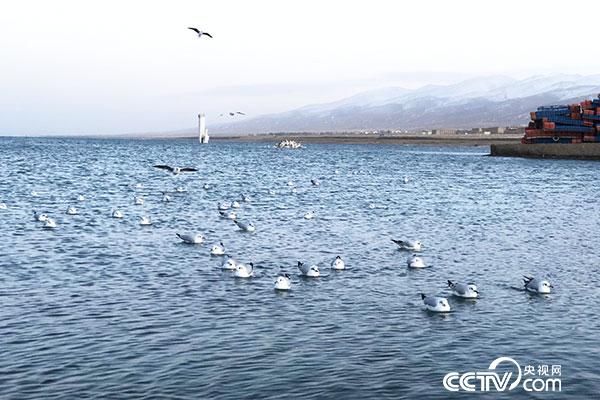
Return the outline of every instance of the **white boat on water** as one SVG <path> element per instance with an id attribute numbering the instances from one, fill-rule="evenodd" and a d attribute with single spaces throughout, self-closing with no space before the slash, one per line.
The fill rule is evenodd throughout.
<path id="1" fill-rule="evenodd" d="M 297 149 L 302 148 L 302 144 L 293 140 L 282 140 L 275 146 L 278 148 L 283 149 L 281 148 L 293 149 Z"/>
<path id="2" fill-rule="evenodd" d="M 199 126 L 198 130 L 199 134 L 199 141 L 202 145 L 208 143 L 209 139 L 208 131 L 205 126 L 205 116 L 202 112 L 202 114 L 198 114 L 199 122 Z"/>

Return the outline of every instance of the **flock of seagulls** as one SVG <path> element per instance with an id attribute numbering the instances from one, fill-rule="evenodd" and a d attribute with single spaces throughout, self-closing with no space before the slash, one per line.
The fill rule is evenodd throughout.
<path id="1" fill-rule="evenodd" d="M 231 271 L 232 275 L 237 278 L 251 278 L 255 276 L 255 267 L 253 263 L 244 264 L 229 255 L 223 242 L 211 246 L 210 255 L 217 257 L 224 257 L 221 266 L 223 270 Z M 240 202 L 248 202 L 252 200 L 249 195 L 241 194 L 238 200 L 220 202 L 217 206 L 217 210 L 223 218 L 231 219 L 240 231 L 251 233 L 256 232 L 256 227 L 252 221 L 242 221 L 237 218 L 237 214 L 235 210 L 241 207 Z M 421 241 L 404 239 L 390 239 L 398 246 L 399 250 L 409 252 L 406 264 L 409 269 L 420 269 L 428 267 L 423 258 L 418 255 L 425 247 Z M 480 292 L 475 284 L 468 282 L 457 282 L 448 280 L 447 284 L 453 296 L 464 299 L 478 299 Z M 421 298 L 426 310 L 438 313 L 446 313 L 451 311 L 451 306 L 447 298 L 421 293 Z M 524 276 L 523 283 L 523 290 L 532 293 L 545 295 L 550 294 L 553 287 L 547 280 L 536 277 Z M 321 271 L 319 265 L 305 263 L 298 261 L 296 266 L 300 275 L 307 278 L 317 278 L 321 276 Z M 293 283 L 288 272 L 281 271 L 276 277 L 273 284 L 274 289 L 278 291 L 292 290 Z M 205 243 L 206 237 L 201 233 L 177 232 L 176 236 L 185 244 L 198 245 Z M 173 166 L 159 164 L 152 167 L 166 171 L 174 175 L 185 173 L 198 172 L 197 168 Z M 48 229 L 58 228 L 55 220 L 46 214 L 33 211 L 34 219 Z M 346 264 L 342 256 L 338 255 L 331 261 L 330 269 L 338 271 L 346 269 Z M 144 215 L 139 218 L 139 225 L 144 226 L 153 225 L 150 216 Z M 123 219 L 124 215 L 119 209 L 112 209 L 111 218 Z M 75 206 L 69 205 L 66 211 L 66 215 L 76 215 L 80 212 Z M 133 199 L 134 205 L 144 205 L 144 197 L 136 195 Z M 312 219 L 317 216 L 313 210 L 304 214 L 304 219 Z M 162 192 L 162 202 L 169 202 L 173 200 L 166 192 Z M 320 187 L 320 180 L 311 178 L 311 185 Z M 79 195 L 76 199 L 81 202 L 85 201 L 85 196 Z M 7 209 L 6 203 L 0 203 L 0 210 Z M 294 182 L 289 181 L 288 186 L 295 188 Z M 185 188 L 179 187 L 176 191 L 185 192 Z M 143 184 L 137 184 L 135 188 L 142 188 Z M 409 182 L 406 176 L 402 181 Z M 206 183 L 203 188 L 208 189 Z"/>
<path id="2" fill-rule="evenodd" d="M 419 252 L 425 247 L 419 240 L 405 240 L 391 239 L 397 245 L 400 250 L 413 252 L 414 253 L 407 258 L 407 267 L 413 269 L 418 269 L 427 268 L 424 260 L 414 252 Z M 479 292 L 477 286 L 472 283 L 454 282 L 448 279 L 447 284 L 451 291 L 453 296 L 464 299 L 479 299 Z M 447 298 L 429 295 L 421 293 L 421 297 L 424 305 L 427 310 L 433 312 L 446 313 L 451 311 L 451 307 Z M 550 294 L 553 287 L 547 280 L 539 278 L 524 276 L 524 290 L 532 293 L 545 295 Z"/>
<path id="3" fill-rule="evenodd" d="M 228 116 L 233 117 L 237 115 L 241 115 L 245 116 L 247 114 L 241 111 L 236 111 L 234 112 L 228 112 L 227 115 L 230 115 Z M 218 115 L 221 117 L 222 117 L 226 115 L 227 114 L 222 113 Z"/>

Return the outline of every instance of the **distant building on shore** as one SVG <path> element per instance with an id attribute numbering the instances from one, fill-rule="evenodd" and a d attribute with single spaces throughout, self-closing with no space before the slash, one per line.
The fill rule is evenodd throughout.
<path id="1" fill-rule="evenodd" d="M 433 129 L 431 132 L 432 135 L 452 135 L 456 134 L 456 130 L 454 129 Z"/>

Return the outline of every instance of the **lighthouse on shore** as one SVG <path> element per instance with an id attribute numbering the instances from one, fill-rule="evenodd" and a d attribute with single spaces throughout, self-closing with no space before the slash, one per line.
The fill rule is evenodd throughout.
<path id="1" fill-rule="evenodd" d="M 205 126 L 205 116 L 203 113 L 199 114 L 198 115 L 198 128 L 199 142 L 202 144 L 208 143 L 209 139 L 208 131 Z"/>

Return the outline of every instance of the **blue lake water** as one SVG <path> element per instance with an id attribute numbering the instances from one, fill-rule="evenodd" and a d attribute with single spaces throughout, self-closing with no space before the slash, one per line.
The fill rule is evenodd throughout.
<path id="1" fill-rule="evenodd" d="M 491 158 L 486 147 L 448 147 L 309 145 L 303 150 L 278 150 L 267 144 L 215 143 L 202 147 L 195 141 L 0 138 L 0 200 L 9 208 L 0 212 L 0 399 L 146 398 L 199 399 L 470 398 L 469 394 L 446 392 L 441 381 L 447 372 L 483 371 L 497 357 L 508 356 L 524 365 L 561 365 L 562 393 L 527 393 L 517 388 L 503 397 L 580 399 L 595 397 L 600 391 L 600 348 L 598 344 L 600 175 L 598 162 Z M 258 265 L 255 279 L 239 280 L 220 269 L 221 258 L 209 255 L 210 246 L 221 241 L 235 258 Z M 244 233 L 217 213 L 218 202 L 239 199 L 242 192 L 253 198 L 238 210 L 239 220 L 254 221 L 258 230 L 253 234 Z M 420 239 L 426 245 L 422 255 L 430 268 L 409 271 L 406 266 L 407 253 L 399 251 L 390 238 Z M 446 280 L 475 281 L 482 295 L 478 301 L 461 301 L 450 296 Z M 554 286 L 553 294 L 543 297 L 521 292 L 522 274 L 546 277 Z M 424 311 L 420 293 L 447 295 L 453 311 L 445 316 Z M 297 277 L 296 260 L 319 264 L 324 275 L 316 280 Z M 293 290 L 276 294 L 272 283 L 281 267 L 293 275 Z M 174 177 L 151 166 L 162 163 L 200 168 L 200 172 Z M 204 232 L 208 242 L 195 246 L 181 244 L 175 232 Z M 52 231 L 32 218 L 33 210 L 49 214 L 59 225 Z M 348 270 L 335 273 L 327 267 L 336 255 L 344 256 Z M 188 192 L 171 194 L 173 202 L 163 204 L 161 192 L 181 186 Z M 152 227 L 139 227 L 138 218 L 145 213 L 153 219 Z M 113 207 L 124 211 L 124 220 L 109 218 Z M 68 204 L 78 207 L 80 215 L 64 215 Z M 146 198 L 143 207 L 132 204 L 136 194 Z M 303 220 L 304 212 L 315 210 L 316 219 Z M 313 188 L 309 179 L 319 178 L 322 185 Z M 498 392 L 476 397 L 497 398 Z"/>

